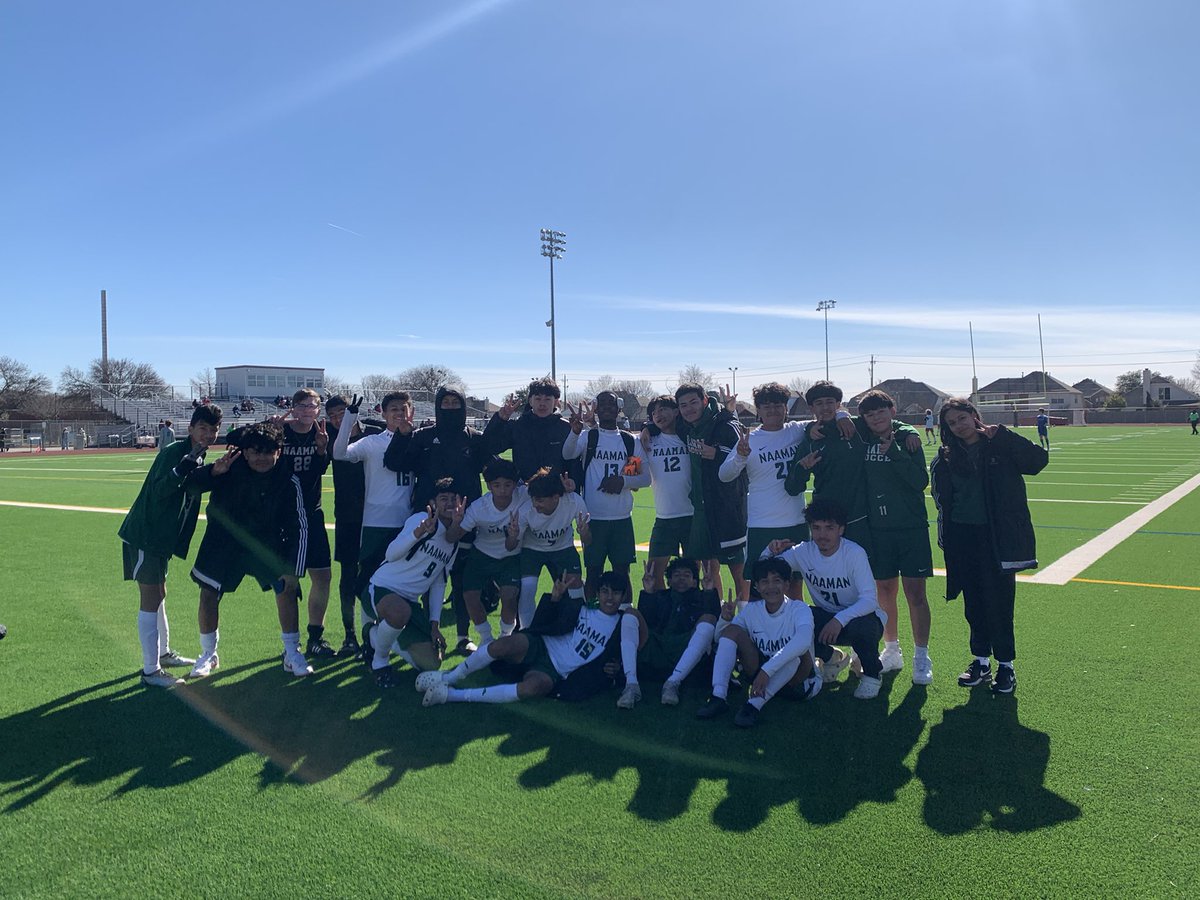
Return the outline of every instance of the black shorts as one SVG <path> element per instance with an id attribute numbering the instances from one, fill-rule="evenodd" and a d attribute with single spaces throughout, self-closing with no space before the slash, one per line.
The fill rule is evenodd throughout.
<path id="1" fill-rule="evenodd" d="M 333 554 L 333 559 L 342 564 L 357 566 L 359 557 L 362 523 L 361 519 L 348 519 L 335 519 L 335 534 Z"/>
<path id="2" fill-rule="evenodd" d="M 327 569 L 331 567 L 330 545 L 323 510 L 309 510 L 307 516 L 308 526 L 306 560 L 306 569 Z"/>
<path id="3" fill-rule="evenodd" d="M 220 595 L 234 592 L 247 575 L 253 577 L 258 583 L 262 591 L 274 590 L 277 594 L 282 590 L 283 582 L 279 569 L 283 567 L 277 562 L 273 564 L 258 554 L 253 553 L 230 540 L 210 539 L 214 532 L 209 532 L 202 542 L 191 574 L 192 580 L 203 588 L 210 588 Z"/>

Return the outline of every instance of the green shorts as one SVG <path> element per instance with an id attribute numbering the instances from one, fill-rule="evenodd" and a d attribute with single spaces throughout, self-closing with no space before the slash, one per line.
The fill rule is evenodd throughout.
<path id="1" fill-rule="evenodd" d="M 589 523 L 591 538 L 590 543 L 585 545 L 583 555 L 585 564 L 589 570 L 602 568 L 606 558 L 613 567 L 632 565 L 635 560 L 635 545 L 633 524 L 631 518 L 615 520 L 597 520 L 593 518 Z"/>
<path id="2" fill-rule="evenodd" d="M 679 555 L 689 558 L 695 558 L 691 551 L 691 539 L 692 515 L 672 518 L 656 518 L 653 525 L 649 543 L 649 556 L 653 558 L 662 558 Z"/>
<path id="3" fill-rule="evenodd" d="M 844 531 L 843 537 L 858 544 L 866 551 L 869 559 L 873 560 L 874 554 L 873 537 L 868 518 L 864 516 L 860 519 L 847 525 Z"/>
<path id="4" fill-rule="evenodd" d="M 789 539 L 796 545 L 810 538 L 808 525 L 802 522 L 796 525 L 765 528 L 749 528 L 747 534 L 746 555 L 747 567 L 751 569 L 771 541 L 778 539 Z"/>
<path id="5" fill-rule="evenodd" d="M 690 540 L 692 558 L 700 560 L 715 559 L 720 563 L 726 565 L 744 564 L 746 560 L 746 545 L 744 540 L 736 545 L 725 547 L 714 546 L 707 524 L 706 512 L 698 510 L 692 517 Z"/>
<path id="6" fill-rule="evenodd" d="M 402 527 L 386 528 L 374 526 L 362 526 L 358 557 L 359 564 L 358 579 L 358 587 L 360 591 L 365 589 L 371 577 L 384 561 L 387 549 L 391 542 L 400 534 Z"/>
<path id="7" fill-rule="evenodd" d="M 522 578 L 539 576 L 543 567 L 549 570 L 551 577 L 556 580 L 565 572 L 582 575 L 582 567 L 578 553 L 573 546 L 556 551 L 540 551 L 524 547 L 520 554 L 520 573 Z"/>
<path id="8" fill-rule="evenodd" d="M 463 591 L 483 591 L 488 585 L 493 583 L 499 588 L 519 586 L 521 575 L 521 553 L 499 559 L 494 558 L 476 549 L 467 556 L 463 577 Z"/>
<path id="9" fill-rule="evenodd" d="M 551 678 L 556 688 L 564 677 L 557 671 L 552 662 L 547 648 L 541 635 L 525 633 L 529 644 L 524 658 L 520 663 L 525 669 L 542 672 Z"/>
<path id="10" fill-rule="evenodd" d="M 430 620 L 424 604 L 403 597 L 410 607 L 410 618 L 397 639 L 397 643 L 405 649 L 412 645 L 422 643 L 430 643 L 432 639 Z M 375 605 L 389 594 L 404 597 L 401 594 L 385 586 L 370 584 L 360 597 L 360 603 L 364 618 L 374 622 L 380 620 Z"/>
<path id="11" fill-rule="evenodd" d="M 165 557 L 150 553 L 122 541 L 122 549 L 124 580 L 149 585 L 161 585 L 166 583 L 170 556 Z"/>
<path id="12" fill-rule="evenodd" d="M 644 670 L 653 676 L 667 677 L 671 674 L 686 649 L 691 638 L 691 632 L 658 633 L 650 632 L 644 645 L 638 650 L 637 659 L 639 670 Z"/>
<path id="13" fill-rule="evenodd" d="M 894 579 L 897 575 L 910 578 L 927 578 L 932 576 L 932 555 L 928 527 L 892 530 L 877 530 L 872 533 L 873 546 L 870 558 L 873 575 L 878 580 Z"/>

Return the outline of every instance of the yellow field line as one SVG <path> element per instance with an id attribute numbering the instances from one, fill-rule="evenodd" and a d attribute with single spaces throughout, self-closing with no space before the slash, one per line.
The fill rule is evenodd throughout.
<path id="1" fill-rule="evenodd" d="M 1094 579 L 1084 578 L 1072 578 L 1070 582 L 1080 582 L 1085 583 L 1150 588 L 1167 589 L 1189 591 L 1200 591 L 1200 587 L 1151 583 L 1128 582 L 1124 581 Z"/>

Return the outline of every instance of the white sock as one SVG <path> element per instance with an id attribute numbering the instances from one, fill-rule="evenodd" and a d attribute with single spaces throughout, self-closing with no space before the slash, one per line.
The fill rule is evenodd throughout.
<path id="1" fill-rule="evenodd" d="M 300 638 L 298 632 L 286 633 L 281 633 L 281 637 L 285 653 L 299 652 L 299 642 Z"/>
<path id="2" fill-rule="evenodd" d="M 521 581 L 520 593 L 518 603 L 518 619 L 522 627 L 528 628 L 532 621 L 536 610 L 537 602 L 536 595 L 538 580 L 532 577 L 524 577 Z"/>
<path id="3" fill-rule="evenodd" d="M 1010 669 L 1015 671 L 1013 665 L 1013 661 L 1003 661 L 997 660 L 998 665 L 1001 667 Z"/>
<path id="4" fill-rule="evenodd" d="M 520 700 L 517 690 L 518 684 L 502 684 L 483 688 L 463 689 L 449 688 L 447 694 L 447 702 L 509 703 Z"/>
<path id="5" fill-rule="evenodd" d="M 898 640 L 893 641 L 885 641 L 884 643 L 885 649 L 892 650 L 900 650 L 900 645 Z"/>
<path id="6" fill-rule="evenodd" d="M 620 648 L 623 668 L 627 685 L 638 685 L 637 668 L 637 658 L 639 635 L 639 624 L 635 615 L 624 615 L 621 620 Z"/>
<path id="7" fill-rule="evenodd" d="M 708 651 L 711 645 L 715 628 L 714 624 L 706 622 L 700 622 L 696 626 L 690 639 L 673 672 L 668 680 L 682 683 Z"/>
<path id="8" fill-rule="evenodd" d="M 737 659 L 737 646 L 734 641 L 722 639 L 719 643 L 713 665 L 713 682 L 712 692 L 713 696 L 722 699 L 727 697 L 730 678 Z"/>
<path id="9" fill-rule="evenodd" d="M 489 651 L 489 645 L 485 645 L 474 652 L 453 669 L 443 675 L 443 680 L 448 684 L 457 683 L 470 675 L 489 666 L 494 660 Z"/>
<path id="10" fill-rule="evenodd" d="M 507 622 L 501 619 L 500 624 L 500 636 L 503 637 L 510 635 L 515 631 L 517 624 L 515 618 L 512 622 Z"/>
<path id="11" fill-rule="evenodd" d="M 486 643 L 493 640 L 493 633 L 491 624 L 487 621 L 474 626 L 480 638 L 480 643 Z"/>
<path id="12" fill-rule="evenodd" d="M 169 652 L 169 627 L 164 599 L 159 605 L 156 616 L 157 622 L 157 630 L 158 652 L 160 657 Z"/>
<path id="13" fill-rule="evenodd" d="M 990 667 L 990 658 L 986 657 L 980 657 L 976 656 L 976 660 L 984 667 Z"/>
<path id="14" fill-rule="evenodd" d="M 790 682 L 799 666 L 799 660 L 784 666 L 778 671 L 769 677 L 763 696 L 750 698 L 749 703 L 759 710 L 780 690 Z"/>
<path id="15" fill-rule="evenodd" d="M 928 646 L 914 645 L 914 659 L 924 659 L 928 658 Z"/>
<path id="16" fill-rule="evenodd" d="M 219 637 L 219 629 L 209 633 L 201 633 L 199 637 L 202 654 L 206 655 L 215 653 L 217 649 Z"/>
<path id="17" fill-rule="evenodd" d="M 137 621 L 137 627 L 143 658 L 143 673 L 152 674 L 159 669 L 159 641 L 158 622 L 156 613 L 139 610 Z"/>
<path id="18" fill-rule="evenodd" d="M 374 655 L 372 663 L 372 669 L 380 669 L 389 665 L 390 652 L 402 629 L 397 629 L 389 625 L 386 621 L 381 619 L 371 631 L 371 640 L 374 651 Z"/>

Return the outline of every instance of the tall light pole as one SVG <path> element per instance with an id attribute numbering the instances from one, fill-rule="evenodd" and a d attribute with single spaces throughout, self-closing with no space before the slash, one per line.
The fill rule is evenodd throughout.
<path id="1" fill-rule="evenodd" d="M 825 345 L 826 369 L 826 380 L 829 381 L 829 354 L 828 331 L 828 310 L 836 306 L 836 300 L 823 300 L 818 303 L 815 311 L 822 311 L 824 315 Z"/>
<path id="2" fill-rule="evenodd" d="M 736 373 L 739 367 L 735 366 L 727 367 L 732 375 L 732 393 L 736 395 L 737 392 L 736 387 Z"/>
<path id="3" fill-rule="evenodd" d="M 540 232 L 541 240 L 541 255 L 549 259 L 550 273 L 550 318 L 545 324 L 551 329 L 551 378 L 557 382 L 556 371 L 556 345 L 554 283 L 554 259 L 561 259 L 565 248 L 565 233 L 550 229 L 542 228 Z"/>

